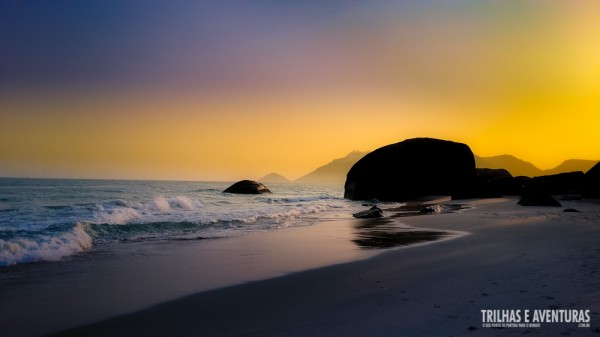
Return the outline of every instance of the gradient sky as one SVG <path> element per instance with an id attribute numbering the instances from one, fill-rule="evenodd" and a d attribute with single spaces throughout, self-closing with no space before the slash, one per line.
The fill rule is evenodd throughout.
<path id="1" fill-rule="evenodd" d="M 254 179 L 274 171 L 293 179 L 353 150 L 368 150 L 413 137 L 426 136 L 466 142 L 478 156 L 511 154 L 548 169 L 569 158 L 600 159 L 600 1 L 525 1 L 477 0 L 359 1 L 345 0 L 307 1 L 245 0 L 214 1 L 148 0 L 4 0 L 0 2 L 0 176 L 221 180 Z"/>

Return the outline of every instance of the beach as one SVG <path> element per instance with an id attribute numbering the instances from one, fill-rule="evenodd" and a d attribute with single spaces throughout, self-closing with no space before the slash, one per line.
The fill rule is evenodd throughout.
<path id="1" fill-rule="evenodd" d="M 321 337 L 600 336 L 600 91 L 600 1 L 244 1 L 143 1 L 68 0 L 64 1 L 0 1 L 0 337 Z"/>
<path id="2" fill-rule="evenodd" d="M 600 233 L 599 229 L 600 209 L 597 202 L 583 201 L 563 201 L 563 208 L 543 207 L 525 207 L 517 205 L 515 198 L 459 201 L 474 207 L 460 212 L 400 218 L 395 219 L 410 227 L 469 232 L 453 239 L 392 249 L 357 261 L 342 263 L 198 293 L 153 306 L 147 309 L 58 333 L 52 336 L 461 336 L 465 335 L 490 336 L 539 335 L 550 336 L 597 336 L 600 331 Z M 590 318 L 588 323 L 562 322 L 544 322 L 521 327 L 509 324 L 485 327 L 481 310 L 519 310 L 522 315 L 525 310 L 578 310 L 588 311 Z M 564 208 L 574 208 L 582 212 L 571 213 L 563 212 Z"/>

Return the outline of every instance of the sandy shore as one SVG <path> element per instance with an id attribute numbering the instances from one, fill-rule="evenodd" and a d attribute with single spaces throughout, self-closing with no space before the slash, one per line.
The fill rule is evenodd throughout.
<path id="1" fill-rule="evenodd" d="M 205 292 L 155 306 L 149 309 L 60 333 L 55 336 L 461 336 L 465 335 L 492 336 L 538 335 L 543 336 L 600 336 L 600 204 L 581 201 L 563 202 L 564 206 L 580 209 L 582 213 L 564 213 L 562 208 L 526 207 L 518 206 L 515 199 L 466 200 L 476 208 L 459 213 L 401 218 L 409 226 L 464 231 L 472 234 L 431 244 L 392 250 L 368 259 Z M 482 327 L 482 309 L 536 310 L 541 309 L 559 310 L 564 309 L 589 310 L 591 321 L 588 328 L 574 323 L 541 323 L 539 327 L 514 327 L 496 328 Z"/>

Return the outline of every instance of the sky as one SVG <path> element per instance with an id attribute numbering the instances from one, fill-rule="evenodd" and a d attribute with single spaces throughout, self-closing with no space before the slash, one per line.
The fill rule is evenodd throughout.
<path id="1" fill-rule="evenodd" d="M 479 156 L 511 154 L 547 170 L 570 158 L 600 160 L 600 1 L 421 0 L 389 1 L 328 0 L 320 1 L 233 0 L 225 1 L 143 0 L 0 0 L 0 176 L 201 180 L 256 179 L 275 171 L 293 180 L 354 150 L 368 151 L 412 137 L 431 137 L 464 142 Z"/>

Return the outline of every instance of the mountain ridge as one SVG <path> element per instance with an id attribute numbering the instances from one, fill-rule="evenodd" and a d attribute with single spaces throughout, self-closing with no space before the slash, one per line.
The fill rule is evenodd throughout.
<path id="1" fill-rule="evenodd" d="M 475 154 L 476 168 L 488 168 L 497 169 L 502 168 L 507 170 L 514 176 L 524 176 L 533 177 L 579 171 L 586 172 L 594 166 L 599 160 L 567 159 L 557 166 L 551 169 L 544 170 L 540 169 L 531 163 L 511 155 L 504 154 L 502 155 L 487 157 L 480 157 Z"/>
<path id="2" fill-rule="evenodd" d="M 549 175 L 578 171 L 586 172 L 600 160 L 568 159 L 552 169 L 542 170 L 531 163 L 511 155 L 505 154 L 496 156 L 484 157 L 474 155 L 477 168 L 491 168 L 495 169 L 502 168 L 507 170 L 514 176 L 527 176 L 531 177 Z M 299 183 L 320 183 L 345 184 L 346 175 L 349 170 L 356 162 L 369 153 L 354 150 L 344 157 L 335 159 L 328 163 L 317 168 L 309 173 L 293 181 Z"/>
<path id="3" fill-rule="evenodd" d="M 268 174 L 263 177 L 257 180 L 260 182 L 265 183 L 290 183 L 291 181 L 285 177 L 277 173 L 272 173 Z"/>
<path id="4" fill-rule="evenodd" d="M 295 180 L 295 182 L 302 183 L 329 183 L 334 184 L 338 183 L 343 184 L 345 183 L 346 175 L 352 166 L 369 152 L 363 152 L 355 150 L 344 157 L 335 159 L 328 163 L 319 167 L 307 174 Z"/>

